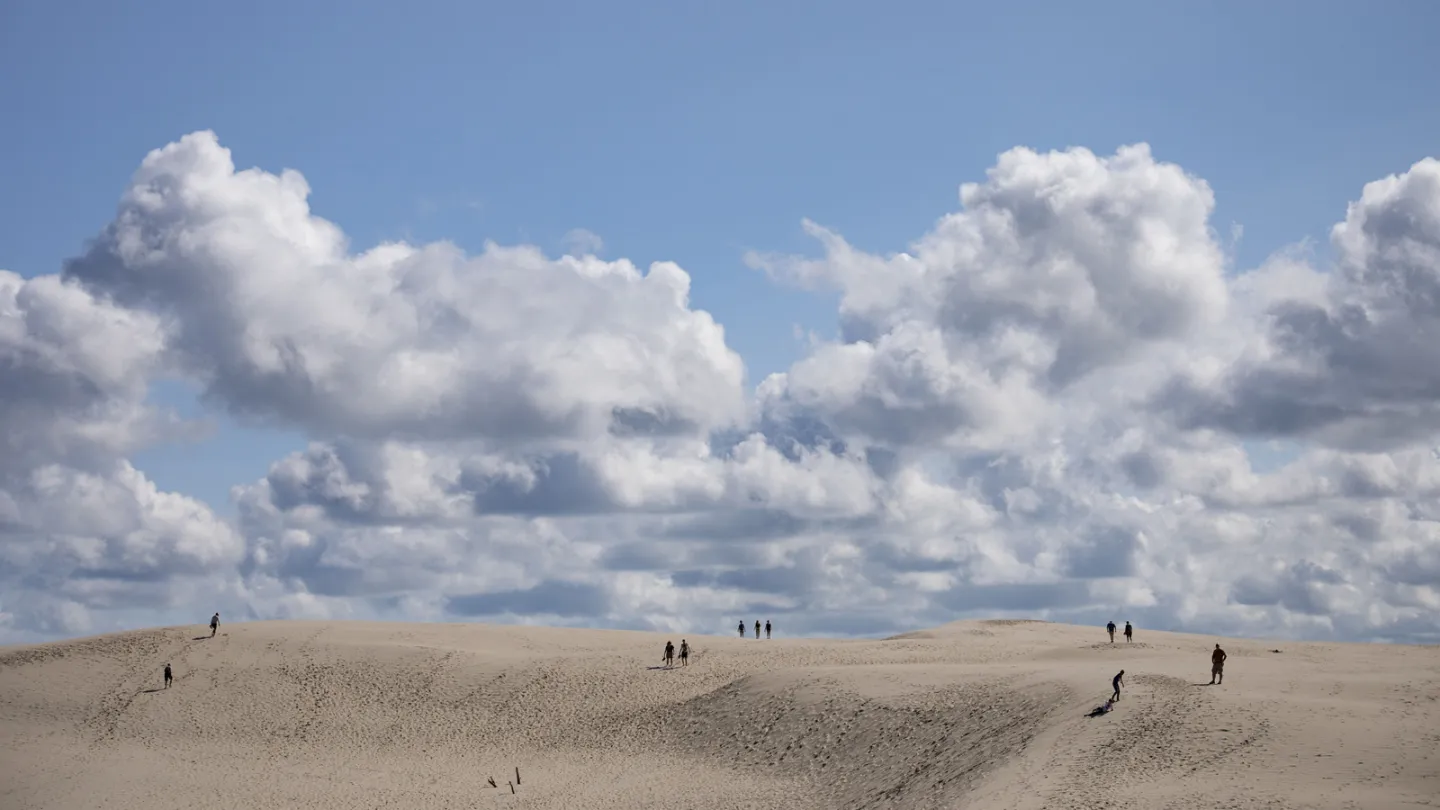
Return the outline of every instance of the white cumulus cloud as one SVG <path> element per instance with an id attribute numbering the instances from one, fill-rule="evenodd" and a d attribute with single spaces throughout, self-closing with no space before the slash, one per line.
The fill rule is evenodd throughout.
<path id="1" fill-rule="evenodd" d="M 0 271 L 0 594 L 0 637 L 24 639 L 89 632 L 219 609 L 229 617 L 463 618 L 725 631 L 741 619 L 771 619 L 785 632 L 880 633 L 972 615 L 1012 613 L 1079 621 L 1132 620 L 1140 626 L 1351 638 L 1440 639 L 1439 451 L 1440 163 L 1432 159 L 1362 189 L 1333 232 L 1334 268 L 1283 251 L 1258 268 L 1231 268 L 1209 218 L 1216 202 L 1207 183 L 1135 144 L 1103 156 L 1084 149 L 1005 152 L 983 180 L 961 186 L 958 206 L 900 252 L 871 255 L 809 221 L 819 256 L 748 255 L 779 282 L 838 289 L 840 335 L 751 388 L 721 325 L 690 300 L 690 276 L 675 264 L 599 260 L 599 238 L 575 231 L 557 259 L 532 246 L 386 244 L 359 250 L 308 206 L 309 185 L 297 171 L 238 170 L 214 134 L 201 131 L 145 156 L 110 225 L 55 275 L 26 279 Z M 155 380 L 192 380 L 210 407 L 309 434 L 310 446 L 275 462 L 261 481 L 235 481 L 233 520 L 182 494 L 159 491 L 129 460 L 138 449 L 191 429 L 146 399 Z M 1280 438 L 1297 450 L 1281 464 L 1256 463 L 1255 447 Z"/>

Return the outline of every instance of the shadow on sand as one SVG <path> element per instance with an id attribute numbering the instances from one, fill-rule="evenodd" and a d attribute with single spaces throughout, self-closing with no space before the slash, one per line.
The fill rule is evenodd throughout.
<path id="1" fill-rule="evenodd" d="M 158 687 L 154 688 L 148 689 L 141 691 L 141 694 L 150 694 L 158 692 L 164 691 L 164 687 Z"/>
<path id="2" fill-rule="evenodd" d="M 199 636 L 192 638 L 192 641 L 208 640 L 212 637 L 208 636 Z"/>

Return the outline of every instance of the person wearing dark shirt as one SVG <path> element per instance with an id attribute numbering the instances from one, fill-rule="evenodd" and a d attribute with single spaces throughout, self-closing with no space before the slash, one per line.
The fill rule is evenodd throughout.
<path id="1" fill-rule="evenodd" d="M 683 638 L 679 650 L 679 655 L 682 668 L 683 667 L 688 665 L 689 649 L 688 642 Z"/>
<path id="2" fill-rule="evenodd" d="M 664 650 L 663 659 L 665 667 L 670 668 L 673 664 L 675 649 L 673 643 L 667 640 Z"/>
<path id="3" fill-rule="evenodd" d="M 756 639 L 760 639 L 762 626 L 760 621 L 756 619 L 755 626 L 755 633 L 754 635 Z"/>
<path id="4" fill-rule="evenodd" d="M 1228 656 L 1217 642 L 1211 656 L 1212 662 L 1212 677 L 1211 684 L 1223 684 L 1223 670 L 1224 664 Z"/>
<path id="5" fill-rule="evenodd" d="M 220 621 L 218 612 L 216 612 L 210 621 L 211 636 L 212 638 L 216 635 Z"/>
<path id="6" fill-rule="evenodd" d="M 167 663 L 164 668 L 163 674 L 164 684 L 164 688 L 170 688 L 173 677 L 171 665 Z"/>
<path id="7" fill-rule="evenodd" d="M 1111 620 L 1106 626 L 1107 631 L 1109 635 L 1110 642 L 1113 643 L 1116 629 L 1116 624 Z"/>
<path id="8" fill-rule="evenodd" d="M 739 623 L 738 628 L 739 636 L 744 639 L 745 636 L 746 626 L 743 620 Z"/>
<path id="9" fill-rule="evenodd" d="M 1121 693 L 1121 688 L 1123 684 L 1123 677 L 1126 671 L 1122 670 L 1113 678 L 1112 683 L 1114 691 L 1111 700 L 1112 702 L 1116 702 L 1120 699 Z"/>
<path id="10" fill-rule="evenodd" d="M 771 636 L 771 624 L 768 619 L 765 624 L 765 635 L 768 640 Z"/>
<path id="11" fill-rule="evenodd" d="M 1127 642 L 1128 643 L 1132 641 L 1133 633 L 1133 629 L 1131 623 L 1127 620 L 1123 632 Z"/>

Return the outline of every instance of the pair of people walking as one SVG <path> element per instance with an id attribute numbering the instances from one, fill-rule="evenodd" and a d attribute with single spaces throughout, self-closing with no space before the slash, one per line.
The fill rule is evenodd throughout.
<path id="1" fill-rule="evenodd" d="M 754 627 L 754 638 L 761 639 L 762 625 L 760 621 L 756 619 Z M 746 623 L 742 620 L 738 625 L 738 633 L 741 638 L 746 637 Z M 767 620 L 763 626 L 765 638 L 770 638 L 772 629 L 771 623 Z"/>
<path id="2" fill-rule="evenodd" d="M 1116 624 L 1111 620 L 1106 626 L 1110 641 L 1112 644 L 1115 642 Z M 1133 641 L 1133 629 L 1130 622 L 1126 621 L 1123 633 L 1127 642 Z"/>
<path id="3" fill-rule="evenodd" d="M 163 676 L 164 688 L 169 689 L 173 680 L 173 672 L 171 663 L 165 663 L 163 670 Z M 210 638 L 214 638 L 217 633 L 220 622 L 220 615 L 217 611 L 212 616 L 209 622 L 210 634 Z"/>
<path id="4" fill-rule="evenodd" d="M 663 660 L 666 668 L 673 668 L 676 649 L 672 642 L 667 641 L 664 651 Z M 682 639 L 679 651 L 679 656 L 682 667 L 688 666 L 688 660 L 690 651 L 687 639 Z"/>

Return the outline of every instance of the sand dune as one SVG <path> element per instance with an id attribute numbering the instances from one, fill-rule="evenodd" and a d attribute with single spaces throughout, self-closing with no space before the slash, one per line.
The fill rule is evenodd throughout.
<path id="1" fill-rule="evenodd" d="M 1138 808 L 1411 808 L 1440 806 L 1440 648 L 1221 640 L 1231 657 L 1223 686 L 1206 686 L 1212 638 L 1138 631 L 1136 644 L 1108 644 L 1101 630 L 1043 623 L 965 622 L 879 641 L 767 640 L 690 636 L 695 652 L 689 668 L 657 669 L 665 636 L 648 633 L 466 625 L 278 622 L 228 625 L 212 640 L 198 627 L 151 630 L 39 646 L 0 648 L 0 809 L 146 808 L 566 808 L 816 808 Z M 1110 677 L 1127 669 L 1128 691 L 1113 713 L 1086 716 L 1109 695 Z M 160 690 L 165 662 L 174 664 L 174 687 Z"/>

